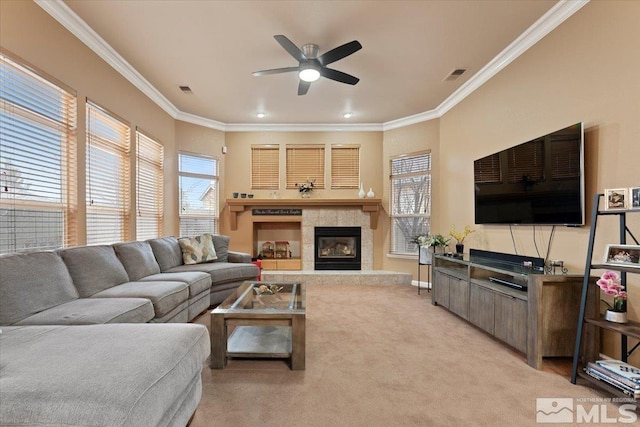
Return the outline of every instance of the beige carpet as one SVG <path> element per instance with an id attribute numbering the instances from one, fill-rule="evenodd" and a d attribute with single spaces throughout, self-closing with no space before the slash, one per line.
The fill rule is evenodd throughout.
<path id="1" fill-rule="evenodd" d="M 522 356 L 440 307 L 433 306 L 427 291 L 417 296 L 417 288 L 408 286 L 367 286 L 311 285 L 307 291 L 306 371 L 290 371 L 284 361 L 269 360 L 265 361 L 231 360 L 226 370 L 203 369 L 203 397 L 190 426 L 516 426 L 536 425 L 536 398 L 601 398 L 610 396 L 590 388 L 571 384 L 566 376 L 530 369 Z M 608 414 L 618 416 L 618 407 L 608 403 Z M 203 315 L 197 321 L 208 326 L 208 315 Z"/>

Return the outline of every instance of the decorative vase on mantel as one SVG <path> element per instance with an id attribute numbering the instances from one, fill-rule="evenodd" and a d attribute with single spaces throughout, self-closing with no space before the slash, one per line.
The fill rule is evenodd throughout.
<path id="1" fill-rule="evenodd" d="M 362 182 L 361 184 L 360 182 L 360 187 L 358 195 L 361 199 L 365 198 L 366 193 L 365 193 Z"/>
<path id="2" fill-rule="evenodd" d="M 311 196 L 311 192 L 309 191 L 304 191 L 300 193 L 302 198 L 310 198 Z"/>

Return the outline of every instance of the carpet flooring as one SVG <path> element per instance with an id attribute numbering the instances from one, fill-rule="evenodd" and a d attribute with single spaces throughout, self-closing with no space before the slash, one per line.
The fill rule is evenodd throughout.
<path id="1" fill-rule="evenodd" d="M 592 398 L 599 405 L 612 396 L 589 387 L 571 384 L 568 377 L 552 372 L 535 370 L 526 364 L 523 356 L 442 308 L 431 304 L 430 294 L 410 286 L 312 285 L 307 287 L 306 348 L 306 371 L 291 371 L 284 360 L 231 360 L 225 370 L 210 370 L 207 364 L 203 370 L 203 395 L 190 427 L 219 426 L 536 426 L 536 398 L 573 398 L 575 406 Z M 619 409 L 617 404 L 604 402 L 609 417 L 617 417 Z M 209 314 L 197 318 L 198 323 L 209 325 Z"/>

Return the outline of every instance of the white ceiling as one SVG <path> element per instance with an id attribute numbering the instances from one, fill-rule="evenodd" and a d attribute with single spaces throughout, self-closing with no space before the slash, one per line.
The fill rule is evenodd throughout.
<path id="1" fill-rule="evenodd" d="M 176 118 L 228 130 L 279 126 L 390 127 L 395 123 L 419 121 L 441 114 L 485 81 L 581 7 L 581 3 L 550 0 L 364 1 L 235 1 L 71 0 L 52 2 L 36 0 L 39 4 Z M 252 71 L 298 65 L 272 37 L 277 34 L 284 34 L 296 44 L 314 43 L 320 46 L 320 53 L 357 39 L 364 47 L 352 55 L 334 63 L 330 67 L 360 77 L 360 83 L 352 86 L 322 78 L 312 85 L 307 95 L 297 96 L 298 76 L 294 73 L 254 77 Z M 456 68 L 467 68 L 467 72 L 455 82 L 443 80 Z M 184 95 L 179 85 L 188 85 L 194 93 Z M 354 112 L 352 119 L 343 119 L 342 114 L 348 111 Z M 259 111 L 267 114 L 262 120 L 255 116 Z"/>

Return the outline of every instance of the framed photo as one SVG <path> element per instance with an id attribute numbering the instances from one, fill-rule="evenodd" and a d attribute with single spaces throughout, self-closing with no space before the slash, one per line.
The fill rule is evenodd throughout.
<path id="1" fill-rule="evenodd" d="M 626 209 L 627 205 L 627 188 L 619 188 L 617 189 L 605 189 L 605 209 L 608 210 L 622 209 Z"/>
<path id="2" fill-rule="evenodd" d="M 630 267 L 640 268 L 640 246 L 630 245 L 608 244 L 606 250 L 604 260 L 604 264 L 615 265 L 620 265 Z"/>
<path id="3" fill-rule="evenodd" d="M 631 187 L 629 190 L 629 202 L 630 200 L 629 208 L 632 209 L 640 209 L 640 187 Z"/>

